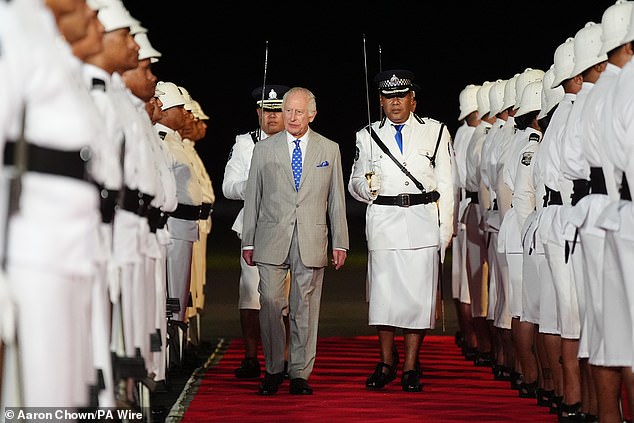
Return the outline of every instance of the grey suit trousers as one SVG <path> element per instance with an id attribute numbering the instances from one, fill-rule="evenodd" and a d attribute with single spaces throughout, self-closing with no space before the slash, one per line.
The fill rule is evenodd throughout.
<path id="1" fill-rule="evenodd" d="M 257 263 L 260 279 L 259 288 L 261 308 L 259 314 L 260 320 L 262 344 L 267 372 L 273 374 L 282 372 L 284 368 L 284 355 L 286 340 L 286 334 L 283 318 L 283 311 L 286 305 L 285 278 L 290 267 L 291 281 L 289 298 L 290 338 L 288 371 L 290 378 L 308 379 L 313 369 L 316 353 L 316 347 L 321 296 L 324 272 L 324 267 L 306 267 L 301 260 L 296 226 L 293 234 L 287 259 L 280 265 Z"/>

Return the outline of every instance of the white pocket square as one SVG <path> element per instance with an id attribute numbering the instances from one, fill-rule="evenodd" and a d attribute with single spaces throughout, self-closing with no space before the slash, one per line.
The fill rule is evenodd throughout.
<path id="1" fill-rule="evenodd" d="M 329 162 L 327 161 L 322 161 L 322 162 L 316 165 L 316 167 L 325 167 L 329 166 Z"/>

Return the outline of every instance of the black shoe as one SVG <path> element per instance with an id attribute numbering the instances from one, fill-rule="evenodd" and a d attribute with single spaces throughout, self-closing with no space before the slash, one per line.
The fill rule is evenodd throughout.
<path id="1" fill-rule="evenodd" d="M 482 352 L 478 351 L 474 360 L 474 365 L 478 367 L 490 367 L 494 364 L 493 358 L 491 352 Z"/>
<path id="2" fill-rule="evenodd" d="M 513 389 L 518 390 L 520 387 L 523 380 L 523 378 L 522 374 L 514 370 L 511 370 L 510 388 Z"/>
<path id="3" fill-rule="evenodd" d="M 463 349 L 463 354 L 465 358 L 465 360 L 469 361 L 473 361 L 475 360 L 477 356 L 477 352 L 476 348 L 472 347 L 465 346 Z"/>
<path id="4" fill-rule="evenodd" d="M 376 365 L 374 373 L 366 380 L 366 388 L 372 390 L 376 390 L 381 389 L 396 378 L 396 367 L 381 362 Z M 383 369 L 387 369 L 387 373 L 384 373 Z"/>
<path id="5" fill-rule="evenodd" d="M 539 406 L 550 407 L 552 403 L 555 394 L 554 390 L 545 390 L 541 388 L 538 388 L 536 393 L 537 395 L 537 405 Z"/>
<path id="6" fill-rule="evenodd" d="M 559 409 L 563 401 L 563 396 L 558 396 L 554 395 L 551 401 L 549 412 L 551 414 L 559 414 Z"/>
<path id="7" fill-rule="evenodd" d="M 283 372 L 272 374 L 265 372 L 264 378 L 259 387 L 259 391 L 258 391 L 260 395 L 271 395 L 276 394 L 283 380 Z"/>
<path id="8" fill-rule="evenodd" d="M 562 402 L 559 408 L 558 422 L 563 423 L 584 421 L 581 411 L 581 404 L 580 402 L 573 404 L 567 404 Z"/>
<path id="9" fill-rule="evenodd" d="M 235 369 L 234 373 L 236 378 L 241 379 L 248 379 L 259 378 L 261 373 L 260 364 L 257 358 L 246 358 L 243 359 L 239 368 Z"/>
<path id="10" fill-rule="evenodd" d="M 419 372 L 416 370 L 410 370 L 403 373 L 401 382 L 403 391 L 408 392 L 418 392 L 422 391 L 422 385 L 420 381 Z"/>
<path id="11" fill-rule="evenodd" d="M 312 395 L 313 391 L 306 380 L 302 378 L 295 378 L 290 380 L 290 385 L 289 390 L 290 394 L 295 395 Z"/>
<path id="12" fill-rule="evenodd" d="M 537 396 L 536 392 L 537 390 L 537 381 L 535 381 L 531 383 L 521 383 L 518 392 L 519 397 L 522 398 L 536 398 Z"/>

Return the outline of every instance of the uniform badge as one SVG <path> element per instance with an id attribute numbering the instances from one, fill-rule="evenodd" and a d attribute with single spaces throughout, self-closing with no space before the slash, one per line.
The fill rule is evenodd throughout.
<path id="1" fill-rule="evenodd" d="M 357 161 L 359 157 L 360 153 L 360 151 L 358 145 L 355 149 L 355 156 L 354 160 Z"/>
<path id="2" fill-rule="evenodd" d="M 531 162 L 533 156 L 533 152 L 524 152 L 522 155 L 521 163 L 526 166 L 528 166 L 532 163 Z"/>

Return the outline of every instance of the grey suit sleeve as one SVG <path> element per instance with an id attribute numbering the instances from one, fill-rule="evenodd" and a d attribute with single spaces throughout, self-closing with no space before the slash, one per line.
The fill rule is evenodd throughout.
<path id="1" fill-rule="evenodd" d="M 349 249 L 349 238 L 346 214 L 345 191 L 344 186 L 340 150 L 336 143 L 335 159 L 333 165 L 333 174 L 330 183 L 330 189 L 328 203 L 328 211 L 331 224 L 332 248 Z"/>

